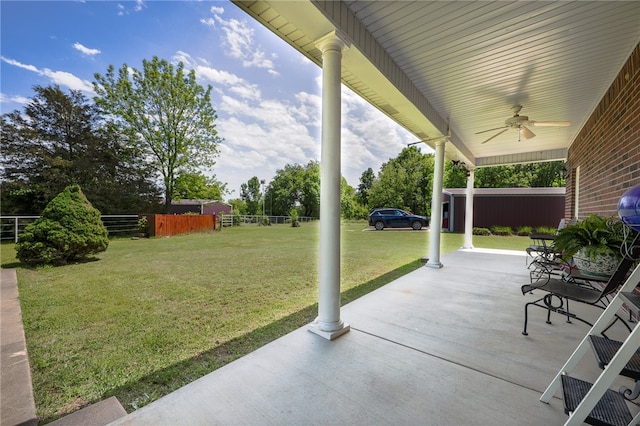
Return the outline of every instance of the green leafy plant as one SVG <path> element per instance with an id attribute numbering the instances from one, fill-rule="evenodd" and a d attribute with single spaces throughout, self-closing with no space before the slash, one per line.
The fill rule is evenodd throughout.
<path id="1" fill-rule="evenodd" d="M 148 234 L 148 220 L 146 216 L 140 216 L 137 222 L 138 232 L 142 234 Z"/>
<path id="2" fill-rule="evenodd" d="M 291 218 L 292 227 L 298 227 L 300 226 L 298 210 L 295 207 L 291 209 L 289 213 Z"/>
<path id="3" fill-rule="evenodd" d="M 511 227 L 505 226 L 493 226 L 491 230 L 493 234 L 498 235 L 506 236 L 510 236 L 513 235 L 513 231 Z"/>
<path id="4" fill-rule="evenodd" d="M 533 230 L 534 229 L 530 226 L 521 226 L 523 227 L 519 227 L 516 233 L 519 236 L 528 236 Z"/>
<path id="5" fill-rule="evenodd" d="M 109 243 L 107 230 L 101 220 L 100 212 L 92 206 L 77 184 L 68 187 L 61 193 L 51 200 L 44 210 L 41 217 L 27 226 L 16 245 L 16 255 L 19 260 L 28 264 L 64 264 L 71 261 L 80 260 L 107 249 Z"/>
<path id="6" fill-rule="evenodd" d="M 555 228 L 547 226 L 541 226 L 536 228 L 536 233 L 541 234 L 555 235 L 557 232 L 557 228 Z"/>
<path id="7" fill-rule="evenodd" d="M 583 250 L 584 256 L 591 257 L 604 253 L 613 253 L 619 258 L 621 257 L 620 248 L 625 240 L 624 225 L 621 221 L 614 217 L 608 218 L 592 214 L 582 221 L 575 224 L 569 225 L 560 231 L 555 239 L 554 244 L 555 249 L 562 252 L 565 259 L 569 259 L 579 251 Z"/>
<path id="8" fill-rule="evenodd" d="M 489 236 L 491 235 L 491 231 L 487 228 L 474 227 L 472 231 L 473 235 Z"/>
<path id="9" fill-rule="evenodd" d="M 270 218 L 267 216 L 261 216 L 258 222 L 259 227 L 260 226 L 272 226 Z"/>

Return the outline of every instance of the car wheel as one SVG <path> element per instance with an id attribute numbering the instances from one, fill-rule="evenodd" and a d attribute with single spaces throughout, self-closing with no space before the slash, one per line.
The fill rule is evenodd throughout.
<path id="1" fill-rule="evenodd" d="M 375 229 L 379 231 L 383 230 L 384 228 L 384 223 L 381 221 L 377 221 L 375 224 Z"/>
<path id="2" fill-rule="evenodd" d="M 412 229 L 415 230 L 421 230 L 422 227 L 422 223 L 419 221 L 414 221 L 412 224 Z"/>

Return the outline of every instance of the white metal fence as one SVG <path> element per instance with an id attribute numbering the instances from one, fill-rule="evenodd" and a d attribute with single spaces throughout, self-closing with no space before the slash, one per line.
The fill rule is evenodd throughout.
<path id="1" fill-rule="evenodd" d="M 138 232 L 138 215 L 102 215 L 101 218 L 108 231 L 110 236 L 123 236 L 132 235 Z M 19 236 L 27 225 L 41 216 L 0 216 L 0 241 L 12 241 L 17 242 Z"/>
<path id="2" fill-rule="evenodd" d="M 219 214 L 217 221 L 217 225 L 222 225 L 222 227 L 226 227 L 238 224 L 239 225 L 258 225 L 262 223 L 264 217 L 266 217 L 271 225 L 284 224 L 291 224 L 291 216 L 279 216 L 269 215 L 265 216 L 261 215 L 231 215 Z M 298 222 L 309 222 L 317 220 L 319 219 L 317 218 L 303 216 L 298 218 Z"/>
<path id="3" fill-rule="evenodd" d="M 138 215 L 102 215 L 101 218 L 110 235 L 108 236 L 127 236 L 136 234 L 138 231 Z M 0 241 L 17 241 L 19 236 L 27 225 L 41 216 L 0 216 Z M 260 215 L 229 215 L 219 214 L 217 220 L 216 228 L 219 229 L 237 224 L 244 225 L 256 225 L 260 224 L 264 216 Z M 291 216 L 266 216 L 271 224 L 291 224 Z M 301 222 L 308 222 L 316 220 L 318 218 L 306 217 L 301 217 L 297 220 Z"/>

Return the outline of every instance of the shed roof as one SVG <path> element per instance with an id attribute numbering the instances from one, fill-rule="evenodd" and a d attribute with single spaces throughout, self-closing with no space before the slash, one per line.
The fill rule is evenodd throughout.
<path id="1" fill-rule="evenodd" d="M 566 192 L 566 188 L 562 187 L 538 187 L 536 188 L 474 188 L 474 196 L 565 196 Z M 444 194 L 456 196 L 466 196 L 466 188 L 443 189 Z"/>

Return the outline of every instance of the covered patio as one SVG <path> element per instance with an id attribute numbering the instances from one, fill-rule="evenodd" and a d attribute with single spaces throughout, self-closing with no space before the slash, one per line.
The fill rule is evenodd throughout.
<path id="1" fill-rule="evenodd" d="M 546 311 L 532 309 L 528 336 L 522 336 L 523 304 L 535 296 L 520 294 L 520 285 L 529 281 L 524 252 L 465 249 L 443 256 L 445 269 L 421 268 L 343 307 L 341 314 L 352 330 L 332 342 L 310 332 L 308 327 L 301 328 L 113 423 L 123 425 L 202 424 L 451 424 L 534 425 L 563 423 L 567 420 L 559 394 L 548 405 L 539 401 L 541 395 L 589 329 L 578 321 L 567 325 L 563 316 L 553 315 L 551 325 L 545 323 Z M 587 356 L 572 375 L 592 381 L 601 373 L 595 362 Z M 596 308 L 574 304 L 571 308 L 594 321 L 602 311 Z M 624 338 L 626 330 L 616 324 L 610 336 Z M 631 386 L 622 379 L 619 385 Z"/>

